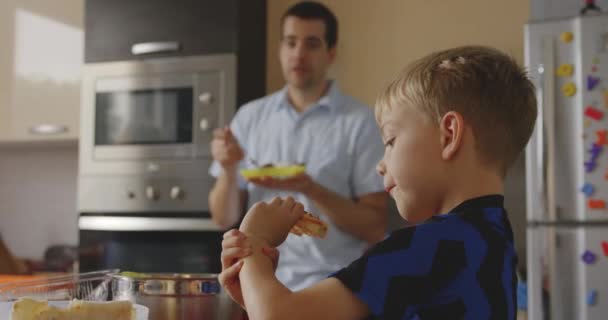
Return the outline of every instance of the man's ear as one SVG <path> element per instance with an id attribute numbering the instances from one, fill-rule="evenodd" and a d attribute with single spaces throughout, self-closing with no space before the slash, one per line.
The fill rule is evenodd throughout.
<path id="1" fill-rule="evenodd" d="M 332 64 L 334 63 L 336 56 L 336 47 L 338 46 L 334 46 L 334 47 L 328 49 L 329 57 L 329 63 Z"/>
<path id="2" fill-rule="evenodd" d="M 440 121 L 440 141 L 442 150 L 441 153 L 442 159 L 447 160 L 453 159 L 461 147 L 464 134 L 464 119 L 460 113 L 453 111 L 449 111 L 444 115 Z"/>

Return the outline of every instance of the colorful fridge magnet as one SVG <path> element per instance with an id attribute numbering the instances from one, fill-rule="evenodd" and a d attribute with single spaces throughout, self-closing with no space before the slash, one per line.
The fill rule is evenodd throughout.
<path id="1" fill-rule="evenodd" d="M 594 190 L 594 186 L 589 183 L 585 183 L 581 189 L 582 192 L 588 197 L 589 197 L 593 194 Z"/>
<path id="2" fill-rule="evenodd" d="M 588 264 L 589 265 L 595 263 L 597 259 L 597 256 L 592 252 L 588 250 L 586 250 L 581 257 L 584 263 Z"/>
<path id="3" fill-rule="evenodd" d="M 562 93 L 567 97 L 571 97 L 575 95 L 577 90 L 576 86 L 574 83 L 570 82 L 565 84 L 564 84 L 561 89 Z"/>
<path id="4" fill-rule="evenodd" d="M 595 168 L 596 164 L 594 161 L 584 162 L 585 168 L 585 172 L 588 173 L 592 172 Z"/>
<path id="5" fill-rule="evenodd" d="M 602 91 L 604 106 L 606 108 L 608 108 L 608 89 L 603 89 Z"/>
<path id="6" fill-rule="evenodd" d="M 557 70 L 557 74 L 558 76 L 567 77 L 571 76 L 573 73 L 573 65 L 569 64 L 563 64 L 559 66 Z"/>
<path id="7" fill-rule="evenodd" d="M 591 161 L 594 162 L 599 156 L 603 148 L 602 146 L 596 143 L 594 143 L 589 151 L 589 152 L 591 156 Z"/>
<path id="8" fill-rule="evenodd" d="M 594 57 L 592 61 L 593 64 L 599 64 L 599 58 L 598 57 Z"/>
<path id="9" fill-rule="evenodd" d="M 565 43 L 570 43 L 573 39 L 573 33 L 571 32 L 562 32 L 560 36 L 560 40 Z"/>
<path id="10" fill-rule="evenodd" d="M 600 81 L 600 78 L 598 77 L 594 77 L 590 75 L 588 75 L 587 78 L 587 90 L 590 91 L 594 89 Z"/>
<path id="11" fill-rule="evenodd" d="M 604 256 L 608 257 L 608 242 L 604 241 L 601 243 L 604 255 Z"/>
<path id="12" fill-rule="evenodd" d="M 586 116 L 595 120 L 601 120 L 603 116 L 603 112 L 591 106 L 587 106 L 585 109 L 585 114 Z"/>
<path id="13" fill-rule="evenodd" d="M 598 296 L 597 290 L 593 289 L 590 289 L 587 295 L 587 305 L 592 306 L 596 304 L 597 302 L 597 294 Z"/>
<path id="14" fill-rule="evenodd" d="M 600 145 L 604 145 L 608 144 L 608 130 L 604 129 L 605 130 L 600 130 L 596 131 L 597 139 L 596 144 Z"/>
<path id="15" fill-rule="evenodd" d="M 604 209 L 606 208 L 606 204 L 604 200 L 598 199 L 588 199 L 588 208 L 591 209 Z"/>
<path id="16" fill-rule="evenodd" d="M 596 65 L 593 65 L 591 69 L 592 72 L 597 72 L 598 69 Z"/>

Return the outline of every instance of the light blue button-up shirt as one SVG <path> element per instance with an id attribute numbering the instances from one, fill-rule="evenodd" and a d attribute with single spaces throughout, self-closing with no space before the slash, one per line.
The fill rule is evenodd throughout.
<path id="1" fill-rule="evenodd" d="M 261 164 L 289 164 L 304 163 L 308 174 L 318 183 L 344 197 L 351 199 L 368 194 L 383 191 L 382 179 L 377 174 L 375 168 L 384 153 L 381 137 L 371 109 L 353 98 L 342 94 L 333 80 L 327 94 L 304 112 L 298 113 L 288 100 L 286 87 L 275 93 L 249 103 L 240 108 L 232 120 L 230 128 L 246 154 Z M 360 256 L 366 248 L 366 243 L 339 229 L 304 195 L 259 187 L 241 179 L 239 185 L 248 191 L 248 207 L 259 201 L 268 201 L 277 196 L 284 197 L 290 195 L 303 204 L 306 210 L 321 217 L 329 226 L 327 237 L 321 240 L 310 237 L 298 237 L 290 234 L 284 244 L 279 247 L 280 256 L 277 274 L 278 279 L 293 291 L 309 286 L 345 266 Z M 209 170 L 211 175 L 218 177 L 222 170 L 218 162 L 214 162 Z M 249 168 L 254 166 L 245 159 L 240 164 L 240 168 Z"/>

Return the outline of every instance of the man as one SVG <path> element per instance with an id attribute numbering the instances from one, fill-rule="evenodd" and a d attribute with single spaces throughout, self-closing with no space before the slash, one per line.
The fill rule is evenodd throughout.
<path id="1" fill-rule="evenodd" d="M 212 146 L 212 153 L 215 160 L 209 172 L 218 179 L 208 198 L 213 220 L 223 228 L 228 228 L 238 223 L 245 207 L 259 201 L 267 201 L 277 196 L 291 195 L 304 204 L 306 210 L 319 216 L 330 225 L 326 240 L 291 235 L 279 249 L 281 255 L 277 271 L 278 279 L 294 291 L 313 284 L 359 256 L 369 246 L 383 239 L 386 229 L 387 195 L 384 191 L 381 179 L 375 174 L 375 166 L 384 151 L 371 109 L 339 91 L 336 82 L 328 79 L 327 72 L 336 57 L 337 20 L 328 8 L 316 2 L 301 2 L 288 9 L 281 19 L 282 31 L 279 56 L 286 86 L 280 91 L 249 103 L 239 109 L 229 128 L 216 129 Z M 306 174 L 283 180 L 267 178 L 245 182 L 239 175 L 240 169 L 270 163 L 305 163 Z"/>

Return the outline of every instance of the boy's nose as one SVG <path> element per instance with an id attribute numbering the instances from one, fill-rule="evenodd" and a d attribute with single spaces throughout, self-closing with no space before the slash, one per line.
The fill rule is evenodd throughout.
<path id="1" fill-rule="evenodd" d="M 380 176 L 384 176 L 386 172 L 386 167 L 383 160 L 382 160 L 380 161 L 379 161 L 376 167 L 377 172 Z"/>

